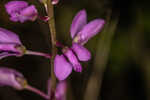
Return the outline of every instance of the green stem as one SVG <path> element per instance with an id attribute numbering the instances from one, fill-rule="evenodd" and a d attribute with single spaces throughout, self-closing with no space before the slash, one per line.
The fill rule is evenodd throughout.
<path id="1" fill-rule="evenodd" d="M 52 50 L 51 65 L 51 91 L 54 93 L 56 86 L 56 77 L 54 73 L 54 59 L 57 53 L 56 42 L 56 35 L 55 22 L 53 9 L 53 5 L 51 4 L 51 0 L 47 0 L 47 4 L 46 2 L 47 6 L 47 13 L 50 20 L 48 22 L 49 27 L 51 35 Z"/>

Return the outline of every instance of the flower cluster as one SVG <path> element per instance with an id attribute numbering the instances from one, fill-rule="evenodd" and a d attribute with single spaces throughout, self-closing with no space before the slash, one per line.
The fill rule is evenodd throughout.
<path id="1" fill-rule="evenodd" d="M 25 89 L 36 93 L 40 95 L 46 99 L 50 99 L 61 100 L 66 100 L 66 95 L 65 97 L 67 86 L 65 79 L 71 74 L 72 70 L 76 71 L 77 72 L 82 72 L 82 65 L 79 63 L 82 62 L 88 61 L 91 59 L 91 55 L 90 51 L 86 48 L 85 49 L 84 44 L 88 42 L 88 40 L 100 32 L 106 22 L 102 19 L 96 19 L 89 22 L 87 22 L 87 15 L 85 10 L 80 10 L 74 18 L 72 22 L 70 30 L 70 34 L 72 39 L 72 43 L 71 47 L 65 46 L 58 42 L 56 44 L 58 47 L 62 47 L 62 54 L 57 54 L 54 59 L 54 71 L 56 76 L 59 81 L 57 85 L 56 86 L 56 90 L 51 92 L 50 87 L 51 80 L 49 78 L 48 83 L 48 93 L 46 94 L 35 88 L 29 85 L 23 75 L 19 72 L 10 68 L 0 67 L 0 86 L 9 86 L 14 88 L 18 90 L 23 90 Z M 20 57 L 24 55 L 31 55 L 42 56 L 49 59 L 51 58 L 51 55 L 45 53 L 33 51 L 26 49 L 26 48 L 21 41 L 18 35 L 15 33 L 8 30 L 0 27 L 0 59 L 2 59 L 9 56 L 13 56 Z M 8 2 L 5 6 L 7 12 L 10 16 L 10 20 L 14 22 L 20 22 L 22 23 L 26 21 L 34 21 L 38 18 L 43 19 L 46 21 L 50 19 L 46 16 L 42 17 L 38 15 L 38 11 L 34 5 L 30 5 L 25 1 L 21 1 L 17 0 L 19 1 L 12 1 Z M 51 4 L 55 5 L 60 1 L 58 0 L 52 0 Z M 38 0 L 43 3 L 47 11 L 47 6 L 45 6 L 45 2 L 47 2 L 47 0 Z M 50 93 L 53 92 L 55 93 Z"/>
<path id="2" fill-rule="evenodd" d="M 69 49 L 69 47 L 63 47 L 62 52 L 64 53 L 60 55 L 56 55 L 54 63 L 54 69 L 56 76 L 59 80 L 65 80 L 71 73 L 73 68 L 76 72 L 81 72 L 82 70 L 82 69 L 81 65 L 79 61 L 86 61 L 90 60 L 91 56 L 90 50 L 89 52 L 84 46 L 85 43 L 91 38 L 100 32 L 100 31 L 103 27 L 105 23 L 106 22 L 102 19 L 96 19 L 88 23 L 87 22 L 87 15 L 85 10 L 80 10 L 82 11 L 79 11 L 73 20 L 70 31 L 73 42 L 72 40 L 72 45 Z"/>
<path id="3" fill-rule="evenodd" d="M 0 67 L 0 86 L 9 86 L 14 88 L 18 90 L 27 90 L 31 91 L 40 95 L 46 99 L 50 99 L 51 95 L 50 97 L 51 94 L 50 91 L 48 91 L 48 94 L 46 94 L 37 89 L 33 87 L 28 84 L 26 79 L 24 78 L 23 74 L 13 69 L 4 67 Z M 65 95 L 67 86 L 66 81 L 62 81 L 60 82 L 59 82 L 56 88 L 55 95 L 56 100 L 66 100 L 65 97 L 66 99 Z M 48 90 L 49 90 L 50 86 L 49 88 L 50 84 L 50 80 L 48 80 L 48 88 L 47 86 Z"/>

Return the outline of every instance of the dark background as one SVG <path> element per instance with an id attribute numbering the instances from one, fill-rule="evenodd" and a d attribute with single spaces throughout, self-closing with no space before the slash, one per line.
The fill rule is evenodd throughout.
<path id="1" fill-rule="evenodd" d="M 90 40 L 85 46 L 90 50 L 92 54 L 92 58 L 90 61 L 82 63 L 83 67 L 83 72 L 81 73 L 73 72 L 68 79 L 68 100 L 132 100 L 150 100 L 150 51 L 149 53 L 150 47 L 149 43 L 150 41 L 150 12 L 149 2 L 145 0 L 60 0 L 59 4 L 55 6 L 55 14 L 57 34 L 57 39 L 64 44 L 70 46 L 71 44 L 71 39 L 69 31 L 72 20 L 75 15 L 79 10 L 86 9 L 88 17 L 88 22 L 96 18 L 102 18 L 106 20 L 105 26 L 102 32 Z M 44 22 L 39 19 L 34 22 L 29 21 L 22 24 L 18 23 L 11 22 L 8 15 L 5 10 L 4 4 L 11 0 L 0 0 L 0 27 L 8 29 L 18 34 L 22 42 L 27 48 L 31 50 L 44 52 L 49 53 L 51 52 L 50 36 L 48 27 L 47 23 Z M 8 67 L 13 68 L 23 73 L 28 80 L 30 84 L 46 92 L 46 83 L 48 78 L 50 74 L 50 67 L 49 60 L 42 57 L 34 56 L 24 56 L 20 58 L 12 57 L 5 58 L 0 61 L 0 66 L 4 66 Z M 42 100 L 44 99 L 35 94 L 28 91 L 17 91 L 10 87 L 0 87 L 0 100 Z M 46 15 L 43 5 L 37 0 L 27 0 L 31 4 L 35 4 L 39 12 L 39 15 L 43 16 Z"/>

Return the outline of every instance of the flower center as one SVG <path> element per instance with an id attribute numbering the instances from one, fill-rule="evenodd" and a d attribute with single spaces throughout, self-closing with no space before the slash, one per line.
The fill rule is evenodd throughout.
<path id="1" fill-rule="evenodd" d="M 26 49 L 25 46 L 21 45 L 16 45 L 15 47 L 20 53 L 19 57 L 20 56 L 21 56 L 25 54 L 26 53 Z"/>

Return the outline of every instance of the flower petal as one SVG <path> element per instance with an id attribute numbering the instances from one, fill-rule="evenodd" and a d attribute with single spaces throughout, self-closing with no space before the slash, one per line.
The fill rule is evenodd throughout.
<path id="1" fill-rule="evenodd" d="M 23 22 L 27 20 L 29 20 L 34 21 L 37 17 L 38 13 L 37 10 L 34 5 L 30 5 L 32 6 L 29 6 L 21 11 L 20 13 L 21 17 L 20 15 L 20 21 Z"/>
<path id="2" fill-rule="evenodd" d="M 59 0 L 52 0 L 52 4 L 54 5 L 58 4 Z"/>
<path id="3" fill-rule="evenodd" d="M 6 52 L 2 52 L 4 53 L 0 53 L 0 59 L 2 59 L 9 56 L 18 56 L 18 55 L 14 53 L 15 54 L 13 54 Z"/>
<path id="4" fill-rule="evenodd" d="M 17 12 L 23 9 L 24 7 L 25 9 L 28 5 L 28 3 L 24 1 L 11 1 L 6 4 L 5 5 L 6 10 L 8 14 L 16 13 Z"/>
<path id="5" fill-rule="evenodd" d="M 56 55 L 54 62 L 54 70 L 56 77 L 60 80 L 64 80 L 71 74 L 72 70 L 72 65 L 68 62 L 67 61 L 63 55 Z"/>
<path id="6" fill-rule="evenodd" d="M 82 29 L 85 24 L 86 26 L 87 20 L 87 15 L 85 10 L 81 10 L 81 12 L 80 10 L 74 18 L 72 22 L 70 31 L 71 35 L 71 36 L 73 39 L 75 35 Z"/>
<path id="7" fill-rule="evenodd" d="M 21 44 L 21 42 L 18 36 L 14 33 L 3 28 L 0 28 L 0 43 L 12 43 Z"/>
<path id="8" fill-rule="evenodd" d="M 18 52 L 17 48 L 16 50 L 16 45 L 18 44 L 12 43 L 7 43 L 9 44 L 5 43 L 0 43 L 0 51 L 6 51 L 6 52 L 10 51 L 14 52 Z"/>
<path id="9" fill-rule="evenodd" d="M 24 79 L 23 75 L 15 70 L 7 68 L 1 67 L 0 70 L 0 77 L 1 75 L 0 80 L 0 85 L 3 86 L 10 86 L 20 90 L 21 89 L 23 89 L 22 83 L 21 85 L 17 80 L 17 78 L 23 79 L 21 80 L 24 81 Z"/>
<path id="10" fill-rule="evenodd" d="M 77 56 L 80 61 L 86 61 L 90 60 L 91 56 L 91 53 L 87 50 L 89 49 L 87 49 L 81 45 L 77 44 L 78 43 L 73 43 L 72 46 L 73 51 L 75 52 Z"/>
<path id="11" fill-rule="evenodd" d="M 64 100 L 66 99 L 62 99 L 66 97 L 65 94 L 66 96 L 67 85 L 66 81 L 62 81 L 60 82 L 59 82 L 56 88 L 55 94 L 56 100 Z"/>
<path id="12" fill-rule="evenodd" d="M 82 44 L 84 44 L 91 38 L 100 32 L 100 31 L 103 27 L 105 23 L 106 22 L 102 19 L 96 19 L 90 22 L 85 26 L 83 28 L 79 33 L 78 36 L 80 39 L 79 38 L 80 44 L 84 45 Z"/>
<path id="13" fill-rule="evenodd" d="M 82 71 L 82 67 L 80 63 L 75 55 L 70 48 L 64 48 L 63 51 L 64 54 L 68 59 L 72 65 L 74 70 L 77 72 L 81 72 Z"/>

